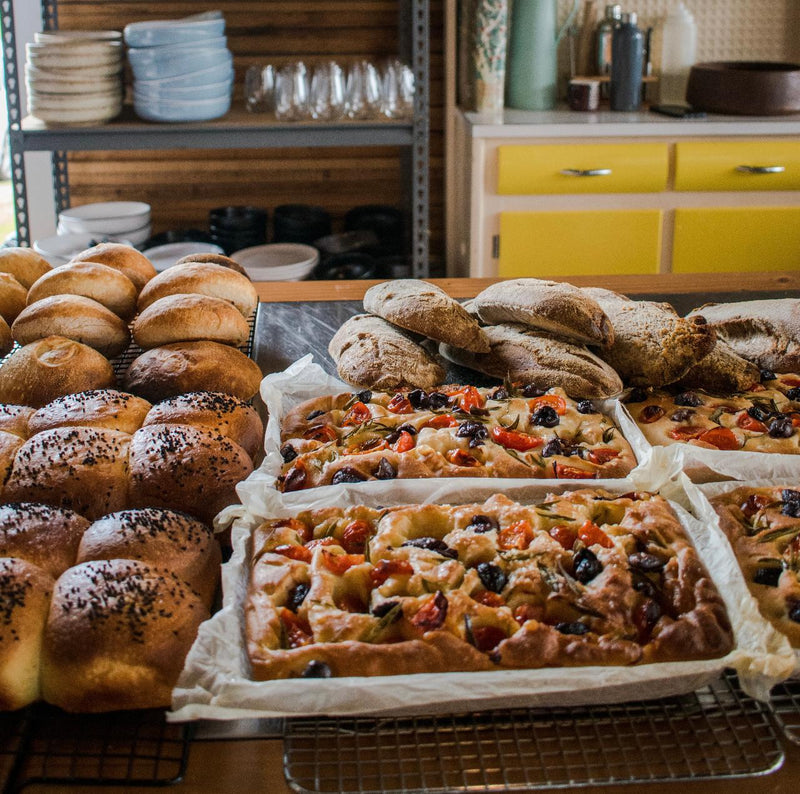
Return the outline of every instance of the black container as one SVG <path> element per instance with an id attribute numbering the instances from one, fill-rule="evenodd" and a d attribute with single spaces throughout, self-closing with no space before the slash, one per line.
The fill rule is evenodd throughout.
<path id="1" fill-rule="evenodd" d="M 636 26 L 637 18 L 636 13 L 622 14 L 622 23 L 612 32 L 612 53 L 610 83 L 610 108 L 614 111 L 635 111 L 639 109 L 642 99 L 642 84 L 644 53 L 644 33 Z"/>
<path id="2" fill-rule="evenodd" d="M 163 245 L 185 242 L 205 242 L 210 243 L 214 242 L 211 236 L 208 232 L 196 229 L 177 229 L 175 230 L 168 230 L 157 234 L 151 237 L 141 245 L 141 250 L 145 250 Z"/>
<path id="3" fill-rule="evenodd" d="M 275 207 L 273 211 L 273 242 L 293 242 L 311 244 L 316 240 L 331 234 L 331 218 L 328 212 L 320 207 L 298 204 L 287 204 Z"/>
<path id="4" fill-rule="evenodd" d="M 351 252 L 332 255 L 316 266 L 313 272 L 313 278 L 319 280 L 337 280 L 368 279 L 377 278 L 378 269 L 375 259 L 371 256 L 362 252 Z"/>
<path id="5" fill-rule="evenodd" d="M 361 230 L 374 232 L 380 242 L 376 253 L 382 256 L 401 255 L 405 250 L 403 213 L 397 208 L 386 205 L 363 205 L 352 208 L 346 213 L 344 221 L 346 230 Z"/>
<path id="6" fill-rule="evenodd" d="M 267 242 L 267 223 L 268 215 L 265 209 L 249 206 L 226 206 L 213 209 L 209 212 L 209 231 L 212 241 L 224 249 L 226 254 L 230 254 L 241 249 L 263 244 Z"/>

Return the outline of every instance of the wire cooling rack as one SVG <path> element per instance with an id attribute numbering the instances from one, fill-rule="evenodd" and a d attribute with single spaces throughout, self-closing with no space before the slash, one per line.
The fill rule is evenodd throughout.
<path id="1" fill-rule="evenodd" d="M 787 739 L 795 744 L 800 745 L 800 679 L 792 679 L 777 686 L 771 691 L 770 704 L 775 718 Z"/>
<path id="2" fill-rule="evenodd" d="M 284 748 L 284 770 L 288 784 L 297 792 L 373 793 L 521 791 L 619 783 L 651 783 L 708 778 L 731 778 L 765 774 L 779 767 L 785 756 L 766 707 L 742 694 L 734 676 L 727 676 L 687 696 L 635 703 L 564 709 L 522 709 L 456 716 L 423 718 L 296 720 L 287 721 Z"/>

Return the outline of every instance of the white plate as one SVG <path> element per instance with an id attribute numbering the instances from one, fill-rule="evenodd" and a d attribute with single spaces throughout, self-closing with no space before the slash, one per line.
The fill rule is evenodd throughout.
<path id="1" fill-rule="evenodd" d="M 29 111 L 32 116 L 47 124 L 84 124 L 88 125 L 104 123 L 116 117 L 121 111 L 121 103 L 102 110 L 92 108 L 88 109 L 82 108 L 56 110 L 40 109 Z"/>
<path id="2" fill-rule="evenodd" d="M 64 69 L 56 67 L 38 67 L 26 62 L 25 72 L 28 79 L 47 80 L 62 82 L 81 82 L 90 84 L 97 79 L 106 80 L 113 77 L 121 80 L 122 65 L 116 63 L 104 66 L 92 66 Z"/>
<path id="3" fill-rule="evenodd" d="M 127 44 L 132 47 L 146 47 L 167 45 L 180 42 L 197 40 L 216 35 L 220 35 L 225 29 L 225 21 L 220 11 L 210 11 L 172 20 L 156 20 L 131 23 L 125 26 L 124 37 Z"/>
<path id="4" fill-rule="evenodd" d="M 107 93 L 116 91 L 121 92 L 122 88 L 121 73 L 107 78 L 103 77 L 92 76 L 86 80 L 70 78 L 69 75 L 55 79 L 51 77 L 35 77 L 26 72 L 26 85 L 30 93 L 53 94 L 83 94 L 93 92 Z"/>
<path id="5" fill-rule="evenodd" d="M 53 265 L 62 264 L 72 260 L 76 255 L 100 242 L 109 241 L 130 245 L 130 240 L 96 234 L 69 234 L 65 235 L 57 235 L 43 238 L 33 241 L 33 248 Z"/>
<path id="6" fill-rule="evenodd" d="M 231 258 L 244 267 L 249 267 L 265 269 L 278 268 L 306 265 L 313 262 L 315 264 L 319 259 L 319 251 L 311 246 L 297 243 L 271 243 L 242 249 L 231 254 Z"/>
<path id="7" fill-rule="evenodd" d="M 119 88 L 113 91 L 104 93 L 89 93 L 81 94 L 43 93 L 36 91 L 30 92 L 28 96 L 28 105 L 31 112 L 37 109 L 56 110 L 65 109 L 69 110 L 79 108 L 104 110 L 113 106 L 121 106 L 122 98 L 122 90 Z"/>
<path id="8" fill-rule="evenodd" d="M 224 249 L 212 243 L 197 241 L 186 241 L 184 242 L 170 243 L 144 250 L 142 253 L 151 261 L 157 271 L 161 271 L 173 265 L 180 259 L 191 254 L 206 253 L 224 254 Z"/>
<path id="9" fill-rule="evenodd" d="M 37 68 L 51 68 L 61 70 L 92 67 L 106 69 L 114 67 L 121 70 L 123 62 L 121 56 L 115 53 L 96 53 L 92 54 L 82 53 L 52 53 L 48 52 L 43 54 L 29 53 L 27 57 L 27 62 Z"/>
<path id="10" fill-rule="evenodd" d="M 86 30 L 71 30 L 67 31 L 53 30 L 53 31 L 34 32 L 34 41 L 37 43 L 48 43 L 90 40 L 117 42 L 122 42 L 122 32 L 114 30 L 98 30 L 94 31 Z"/>
<path id="11" fill-rule="evenodd" d="M 148 203 L 135 201 L 112 201 L 108 202 L 99 202 L 76 206 L 61 211 L 59 218 L 63 220 L 86 222 L 131 219 L 133 228 L 141 227 L 150 218 L 151 208 Z"/>

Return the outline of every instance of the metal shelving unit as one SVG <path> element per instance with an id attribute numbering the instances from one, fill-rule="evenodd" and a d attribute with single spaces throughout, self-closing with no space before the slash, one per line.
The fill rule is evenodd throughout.
<path id="1" fill-rule="evenodd" d="M 253 149 L 260 148 L 356 146 L 401 146 L 408 147 L 407 190 L 411 221 L 411 252 L 412 272 L 415 277 L 429 276 L 428 228 L 429 224 L 429 79 L 430 57 L 429 32 L 430 0 L 400 0 L 400 41 L 409 43 L 400 52 L 411 64 L 415 80 L 414 114 L 410 122 L 274 123 L 236 108 L 221 119 L 200 123 L 151 124 L 138 120 L 128 107 L 119 119 L 105 125 L 49 128 L 22 114 L 14 19 L 14 0 L 0 0 L 2 18 L 6 97 L 9 121 L 11 164 L 18 244 L 30 245 L 25 163 L 25 152 L 48 151 L 52 153 L 56 213 L 70 205 L 67 155 L 69 151 L 84 150 Z M 58 29 L 57 0 L 42 0 L 42 28 L 46 30 Z"/>

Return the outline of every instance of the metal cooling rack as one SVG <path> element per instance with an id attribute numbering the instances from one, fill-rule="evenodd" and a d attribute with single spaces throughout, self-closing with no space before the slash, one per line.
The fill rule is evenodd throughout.
<path id="1" fill-rule="evenodd" d="M 782 683 L 774 688 L 770 695 L 770 706 L 776 721 L 780 726 L 786 738 L 795 744 L 800 745 L 800 680 L 794 679 Z"/>
<path id="2" fill-rule="evenodd" d="M 542 709 L 538 708 L 425 718 L 287 720 L 284 748 L 284 771 L 288 784 L 297 792 L 375 793 L 520 791 L 621 783 L 652 783 L 713 778 L 732 778 L 765 774 L 778 768 L 785 756 L 766 707 L 742 694 L 732 674 L 690 695 L 644 702 L 583 708 Z"/>

